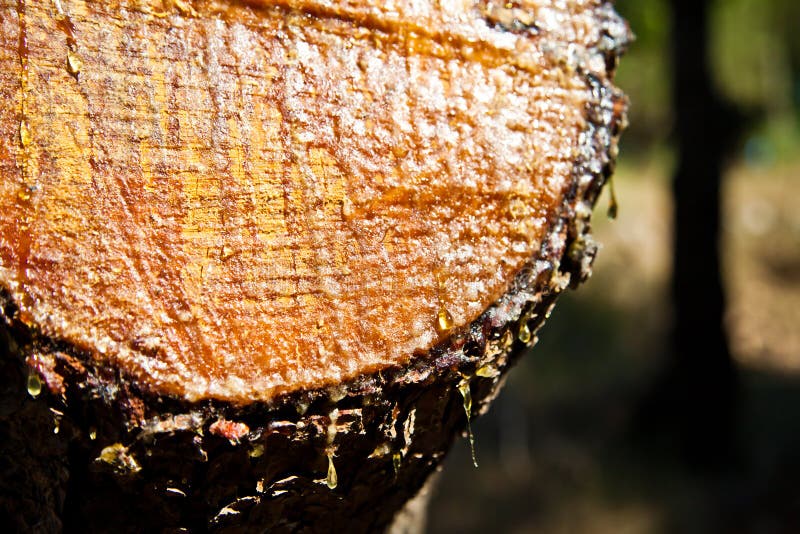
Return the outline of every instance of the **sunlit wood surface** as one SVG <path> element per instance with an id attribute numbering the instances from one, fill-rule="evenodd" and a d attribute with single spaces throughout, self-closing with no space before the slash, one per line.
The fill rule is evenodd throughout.
<path id="1" fill-rule="evenodd" d="M 591 91 L 571 60 L 600 39 L 591 17 L 598 2 L 530 0 L 522 9 L 506 9 L 503 2 L 257 1 L 252 2 L 160 1 L 0 1 L 0 286 L 10 293 L 25 324 L 135 378 L 143 389 L 190 399 L 268 400 L 288 391 L 329 385 L 403 362 L 474 319 L 506 290 L 514 274 L 540 249 L 573 181 L 573 165 Z"/>

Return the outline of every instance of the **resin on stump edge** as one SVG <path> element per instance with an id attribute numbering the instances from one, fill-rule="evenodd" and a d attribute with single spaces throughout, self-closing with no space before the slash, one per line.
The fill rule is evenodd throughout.
<path id="1" fill-rule="evenodd" d="M 559 206 L 547 219 L 547 229 L 538 246 L 521 265 L 502 294 L 476 317 L 447 332 L 433 346 L 414 352 L 408 360 L 325 387 L 308 388 L 247 403 L 208 399 L 191 402 L 178 395 L 158 395 L 137 383 L 137 377 L 52 334 L 23 313 L 11 287 L 3 292 L 4 335 L 9 349 L 3 360 L 7 383 L 1 403 L 8 434 L 4 451 L 28 483 L 21 489 L 3 487 L 0 497 L 3 509 L 16 508 L 20 526 L 43 525 L 54 531 L 61 525 L 99 529 L 114 525 L 136 525 L 140 528 L 254 528 L 290 530 L 345 528 L 360 532 L 384 527 L 438 465 L 453 439 L 466 427 L 463 391 L 468 387 L 475 415 L 485 410 L 507 368 L 522 347 L 533 341 L 559 292 L 587 276 L 595 250 L 588 232 L 590 210 L 614 162 L 617 135 L 624 122 L 624 99 L 611 84 L 611 69 L 628 38 L 627 29 L 607 3 L 590 3 L 599 38 L 576 59 L 565 54 L 563 68 L 585 84 L 587 99 L 579 111 L 585 121 L 572 152 L 568 181 Z M 520 13 L 501 13 L 490 3 L 486 4 L 493 32 L 539 35 Z M 92 58 L 83 53 L 80 67 L 67 56 L 66 73 L 71 79 L 87 79 Z M 295 13 L 293 4 L 278 13 L 286 21 L 297 21 L 316 13 Z M 425 314 L 434 329 L 439 305 Z M 27 449 L 32 440 L 42 446 L 32 453 Z M 354 208 L 341 204 L 343 215 Z M 33 401 L 25 390 L 39 394 Z"/>

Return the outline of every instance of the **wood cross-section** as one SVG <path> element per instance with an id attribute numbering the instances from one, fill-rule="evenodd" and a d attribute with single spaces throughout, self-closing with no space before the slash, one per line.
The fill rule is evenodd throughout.
<path id="1" fill-rule="evenodd" d="M 598 1 L 561 3 L 530 0 L 510 9 L 502 2 L 251 1 L 245 2 L 130 0 L 0 1 L 0 254 L 0 287 L 11 295 L 21 321 L 49 339 L 67 344 L 135 379 L 142 390 L 194 400 L 267 401 L 283 393 L 326 386 L 405 363 L 473 320 L 508 290 L 514 275 L 538 253 L 559 217 L 577 178 L 574 170 L 593 92 L 585 73 L 606 77 L 606 66 L 596 50 L 603 38 L 594 22 Z"/>

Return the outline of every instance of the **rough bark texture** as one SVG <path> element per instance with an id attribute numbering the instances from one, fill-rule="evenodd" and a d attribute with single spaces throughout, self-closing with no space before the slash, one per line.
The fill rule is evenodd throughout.
<path id="1" fill-rule="evenodd" d="M 3 49 L 0 91 L 8 103 L 0 113 L 0 151 L 2 356 L 0 509 L 14 530 L 217 531 L 382 530 L 426 481 L 471 416 L 485 410 L 517 353 L 531 343 L 560 291 L 587 278 L 595 252 L 588 226 L 592 205 L 612 169 L 625 101 L 610 82 L 617 57 L 627 43 L 628 30 L 605 1 L 489 3 L 396 7 L 384 3 L 264 2 L 241 4 L 202 2 L 128 3 L 31 5 L 3 0 L 0 20 Z M 405 102 L 414 121 L 393 110 L 391 85 L 405 84 Z M 395 232 L 396 263 L 381 260 L 388 231 Z M 271 205 L 278 191 L 282 215 L 253 216 Z M 271 81 L 263 58 L 277 52 L 276 70 Z M 466 282 L 493 279 L 501 280 L 470 293 Z M 207 80 L 204 87 L 191 87 L 192 72 L 174 73 L 184 67 Z M 382 285 L 368 279 L 382 273 L 399 281 Z M 465 234 L 464 209 L 479 225 Z M 279 220 L 295 229 L 260 231 Z M 324 59 L 310 57 L 309 47 L 331 51 Z M 476 248 L 465 261 L 457 253 L 469 242 Z M 342 224 L 313 225 L 315 216 Z M 356 88 L 336 98 L 345 82 Z M 483 186 L 468 187 L 473 174 Z M 281 146 L 269 157 L 263 147 Z M 292 92 L 292 79 L 306 89 Z M 345 247 L 353 239 L 358 255 Z"/>

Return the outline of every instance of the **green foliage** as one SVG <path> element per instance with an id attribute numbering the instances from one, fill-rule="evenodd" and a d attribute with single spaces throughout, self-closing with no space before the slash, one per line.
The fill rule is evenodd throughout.
<path id="1" fill-rule="evenodd" d="M 784 111 L 791 106 L 792 81 L 788 47 L 785 39 L 784 30 L 777 14 L 776 4 L 759 0 L 729 0 L 725 2 L 717 2 L 712 12 L 712 37 L 711 42 L 712 62 L 719 87 L 734 103 L 750 108 L 755 107 L 771 111 Z"/>
<path id="2" fill-rule="evenodd" d="M 710 61 L 714 80 L 721 95 L 750 117 L 744 136 L 764 146 L 766 151 L 780 159 L 797 157 L 790 147 L 800 142 L 800 3 L 796 0 L 717 0 L 711 4 L 710 21 L 711 26 Z M 618 0 L 617 9 L 629 22 L 637 38 L 620 65 L 617 82 L 631 98 L 631 128 L 623 139 L 623 155 L 649 157 L 652 150 L 668 145 L 672 114 L 670 96 L 670 0 Z"/>
<path id="3" fill-rule="evenodd" d="M 617 9 L 628 21 L 636 36 L 636 40 L 624 57 L 617 74 L 617 82 L 626 92 L 631 99 L 630 116 L 630 130 L 622 140 L 625 145 L 624 152 L 645 152 L 666 142 L 671 123 L 669 53 L 669 11 L 667 3 L 662 0 L 620 0 L 617 4 Z"/>

